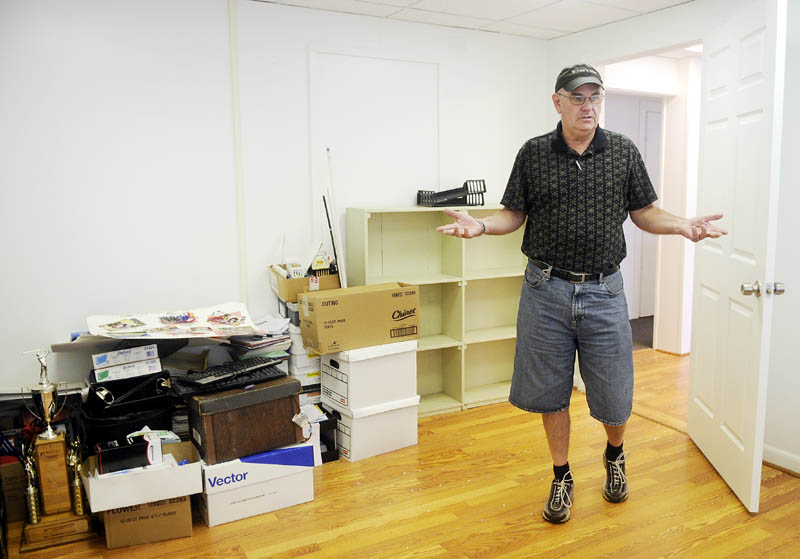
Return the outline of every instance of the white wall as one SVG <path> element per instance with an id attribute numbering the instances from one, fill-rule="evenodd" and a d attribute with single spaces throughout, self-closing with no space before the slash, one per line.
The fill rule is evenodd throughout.
<path id="1" fill-rule="evenodd" d="M 680 78 L 677 59 L 658 56 L 646 56 L 610 64 L 604 67 L 603 79 L 607 89 L 613 89 L 619 92 L 626 92 L 643 95 L 649 94 L 662 95 L 677 95 L 680 91 Z"/>
<path id="2" fill-rule="evenodd" d="M 550 80 L 541 80 L 546 71 L 544 41 L 240 0 L 238 4 L 238 34 L 244 168 L 247 223 L 250 311 L 256 313 L 275 311 L 275 300 L 266 288 L 266 267 L 280 260 L 282 239 L 285 232 L 287 254 L 307 254 L 312 239 L 309 223 L 318 230 L 323 218 L 317 206 L 317 192 L 328 185 L 328 170 L 324 147 L 332 143 L 333 179 L 340 225 L 347 206 L 413 206 L 417 189 L 444 189 L 459 186 L 468 178 L 484 178 L 487 183 L 487 202 L 499 203 L 516 153 L 525 140 L 553 128 L 557 119 L 550 101 Z M 350 126 L 347 139 L 330 129 L 337 120 Z M 329 68 L 338 67 L 347 74 L 338 85 L 330 78 Z M 426 91 L 408 91 L 410 79 Z M 377 127 L 369 115 L 386 114 Z M 354 100 L 348 106 L 341 101 L 350 95 Z M 433 144 L 429 135 L 435 131 L 439 136 Z M 371 156 L 358 158 L 360 151 Z"/>
<path id="3" fill-rule="evenodd" d="M 21 352 L 69 340 L 70 331 L 85 330 L 87 315 L 187 308 L 240 299 L 236 235 L 227 10 L 224 0 L 194 0 L 106 2 L 98 0 L 0 2 L 0 236 L 1 285 L 4 330 L 0 342 L 2 369 L 0 392 L 13 392 L 38 380 L 38 362 Z M 69 355 L 51 356 L 51 369 L 56 379 L 87 375 L 88 358 L 68 374 Z"/>
<path id="4" fill-rule="evenodd" d="M 692 44 L 702 40 L 704 34 L 725 20 L 725 14 L 729 13 L 738 5 L 746 4 L 749 0 L 695 0 L 680 5 L 630 19 L 594 28 L 586 31 L 547 42 L 548 63 L 551 75 L 556 75 L 560 69 L 577 61 L 599 64 L 608 64 L 659 53 L 677 46 Z"/>
<path id="5" fill-rule="evenodd" d="M 666 98 L 666 106 L 663 154 L 664 158 L 660 207 L 676 215 L 693 216 L 696 204 L 698 140 L 699 130 L 700 75 L 701 59 L 692 57 L 681 59 L 677 64 L 679 94 Z M 654 347 L 672 353 L 684 355 L 689 352 L 691 339 L 691 306 L 693 294 L 693 263 L 695 246 L 681 237 L 662 235 L 659 239 L 659 267 L 657 285 L 656 314 L 657 320 L 654 336 Z"/>
<path id="6" fill-rule="evenodd" d="M 313 215 L 312 178 L 312 136 L 320 131 L 311 117 L 311 97 L 331 99 L 312 87 L 311 51 L 321 48 L 394 64 L 416 61 L 435 67 L 435 100 L 437 141 L 424 136 L 433 184 L 396 183 L 413 173 L 382 161 L 362 160 L 359 177 L 374 177 L 370 183 L 335 184 L 339 200 L 360 205 L 411 204 L 417 188 L 458 186 L 467 178 L 486 178 L 490 203 L 499 201 L 517 150 L 526 139 L 551 129 L 556 121 L 549 99 L 551 80 L 540 79 L 546 72 L 545 42 L 532 39 L 239 0 L 233 2 L 234 25 L 230 26 L 227 0 L 133 0 L 110 2 L 99 0 L 0 2 L 0 164 L 3 307 L 7 324 L 0 346 L 3 368 L 0 393 L 36 381 L 37 363 L 21 351 L 67 341 L 71 331 L 84 330 L 86 315 L 168 310 L 246 299 L 252 316 L 277 311 L 266 281 L 266 266 L 279 261 L 284 234 L 287 254 L 306 255 L 320 216 Z M 361 116 L 383 112 L 404 126 L 403 138 L 413 131 L 414 114 L 401 118 L 409 106 L 396 89 L 389 88 L 390 99 L 367 99 L 361 114 L 355 101 L 341 110 Z M 88 360 L 64 354 L 50 359 L 54 380 L 80 380 L 88 373 Z M 396 128 L 376 126 L 370 138 L 376 144 L 398 149 Z M 244 214 L 237 216 L 237 154 L 241 159 Z M 369 72 L 344 85 L 376 91 Z M 348 177 L 347 165 L 335 165 L 336 176 Z M 238 153 L 234 129 L 241 124 L 241 149 Z M 240 226 L 243 233 L 243 261 L 238 258 Z M 413 158 L 405 157 L 408 169 L 416 166 Z M 232 59 L 239 69 L 232 80 Z"/>
<path id="7" fill-rule="evenodd" d="M 800 122 L 800 109 L 793 100 L 800 85 L 800 6 L 795 2 L 788 2 L 787 53 L 783 137 L 778 219 L 778 231 L 775 278 L 766 278 L 767 282 L 779 281 L 786 285 L 786 293 L 775 298 L 772 319 L 764 453 L 764 460 L 794 471 L 800 474 L 800 437 L 797 430 L 800 425 L 800 377 L 797 364 L 797 318 L 800 313 L 800 265 L 797 258 L 800 235 L 796 216 L 800 201 L 800 173 L 794 160 L 800 148 L 800 134 L 796 125 Z"/>

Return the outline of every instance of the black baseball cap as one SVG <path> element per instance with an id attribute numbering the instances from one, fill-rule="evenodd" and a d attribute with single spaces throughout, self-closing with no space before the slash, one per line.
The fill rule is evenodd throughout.
<path id="1" fill-rule="evenodd" d="M 572 91 L 584 84 L 589 83 L 597 84 L 603 88 L 603 81 L 598 71 L 590 65 L 586 64 L 578 64 L 562 69 L 557 78 L 555 85 L 555 93 L 563 88 L 567 91 Z"/>

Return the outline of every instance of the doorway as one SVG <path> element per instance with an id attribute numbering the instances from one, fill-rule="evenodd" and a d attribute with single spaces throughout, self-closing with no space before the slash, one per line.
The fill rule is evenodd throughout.
<path id="1" fill-rule="evenodd" d="M 634 350 L 652 347 L 656 294 L 657 241 L 655 236 L 638 229 L 628 217 L 623 226 L 626 242 L 627 255 L 620 265 L 624 280 L 633 335 Z M 663 97 L 628 94 L 608 91 L 605 100 L 606 128 L 628 136 L 639 149 L 656 192 L 660 192 L 662 143 Z"/>
<path id="2" fill-rule="evenodd" d="M 659 198 L 658 206 L 676 215 L 694 215 L 697 183 L 697 151 L 699 128 L 701 49 L 697 45 L 607 65 L 603 68 L 607 99 L 603 112 L 605 128 L 625 134 L 637 145 Z M 625 283 L 634 342 L 635 359 L 658 362 L 667 357 L 660 352 L 683 356 L 689 354 L 691 335 L 691 315 L 694 247 L 681 237 L 657 236 L 642 232 L 628 220 L 624 225 L 628 257 L 620 264 Z M 673 390 L 674 398 L 646 398 L 647 392 L 639 389 L 640 402 L 633 403 L 635 412 L 639 408 L 639 415 L 662 421 L 668 417 L 685 426 L 688 397 L 688 370 L 682 366 L 662 371 L 671 378 L 661 378 L 659 390 Z M 673 405 L 676 400 L 682 402 L 681 406 Z"/>

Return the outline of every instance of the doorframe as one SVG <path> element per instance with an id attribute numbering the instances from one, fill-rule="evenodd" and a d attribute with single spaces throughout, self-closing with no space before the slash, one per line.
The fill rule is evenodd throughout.
<path id="1" fill-rule="evenodd" d="M 689 90 L 677 92 L 654 89 L 609 86 L 606 91 L 623 94 L 662 98 L 662 129 L 659 183 L 659 206 L 669 212 L 681 216 L 693 213 L 696 206 L 697 184 L 697 150 L 692 148 L 689 135 L 693 126 L 695 135 L 699 135 L 699 112 L 696 122 L 691 122 L 693 103 L 699 103 L 700 87 L 699 79 L 702 74 L 701 60 L 695 62 L 687 61 L 686 73 Z M 690 353 L 693 265 L 694 246 L 686 246 L 683 237 L 659 235 L 657 239 L 657 251 L 653 345 L 654 349 L 677 355 L 685 355 Z M 650 52 L 598 64 L 602 74 L 607 65 L 647 58 L 659 54 Z M 666 184 L 680 184 L 680 188 L 666 189 Z M 680 137 L 679 148 L 673 143 L 675 134 Z M 601 126 L 605 125 L 605 111 L 601 111 Z M 673 49 L 666 47 L 658 52 L 665 52 Z M 671 48 L 681 48 L 685 43 Z M 662 284 L 670 289 L 662 289 Z"/>
<path id="2" fill-rule="evenodd" d="M 633 281 L 629 284 L 626 277 L 626 293 L 629 311 L 636 311 L 628 318 L 632 319 L 656 315 L 656 293 L 658 273 L 658 236 L 650 235 L 632 224 L 626 232 L 626 243 L 630 249 L 626 258 L 633 258 L 630 262 L 633 266 L 631 270 Z M 650 110 L 657 110 L 661 118 L 660 127 L 660 134 L 657 139 L 659 150 L 657 168 L 657 176 L 649 174 L 660 199 L 663 186 L 662 180 L 664 160 L 664 151 L 663 147 L 666 104 L 666 95 L 649 92 L 645 93 L 638 93 L 619 88 L 609 87 L 606 91 L 606 104 L 610 93 L 616 97 L 627 97 L 637 104 L 636 115 L 636 140 L 637 147 L 651 138 L 645 134 L 647 130 L 646 113 Z M 652 290 L 652 313 L 641 314 L 643 287 L 643 248 L 645 235 L 651 236 L 655 239 L 649 243 L 655 245 L 656 250 L 652 282 L 648 282 L 648 288 Z M 601 119 L 604 124 L 610 113 L 604 104 L 604 109 L 601 113 Z M 641 146 L 640 152 L 647 165 L 646 146 Z M 609 130 L 620 132 L 612 125 Z M 632 132 L 630 126 L 628 130 Z"/>

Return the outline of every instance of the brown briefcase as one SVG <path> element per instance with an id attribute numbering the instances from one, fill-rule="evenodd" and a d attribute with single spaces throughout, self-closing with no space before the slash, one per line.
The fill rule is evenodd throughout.
<path id="1" fill-rule="evenodd" d="M 288 376 L 246 388 L 234 389 L 216 393 L 192 396 L 190 400 L 189 422 L 193 441 L 200 455 L 207 464 L 211 465 L 262 452 L 302 441 L 302 429 L 293 422 L 293 417 L 299 413 L 299 394 L 302 390 L 299 380 L 292 376 Z"/>

